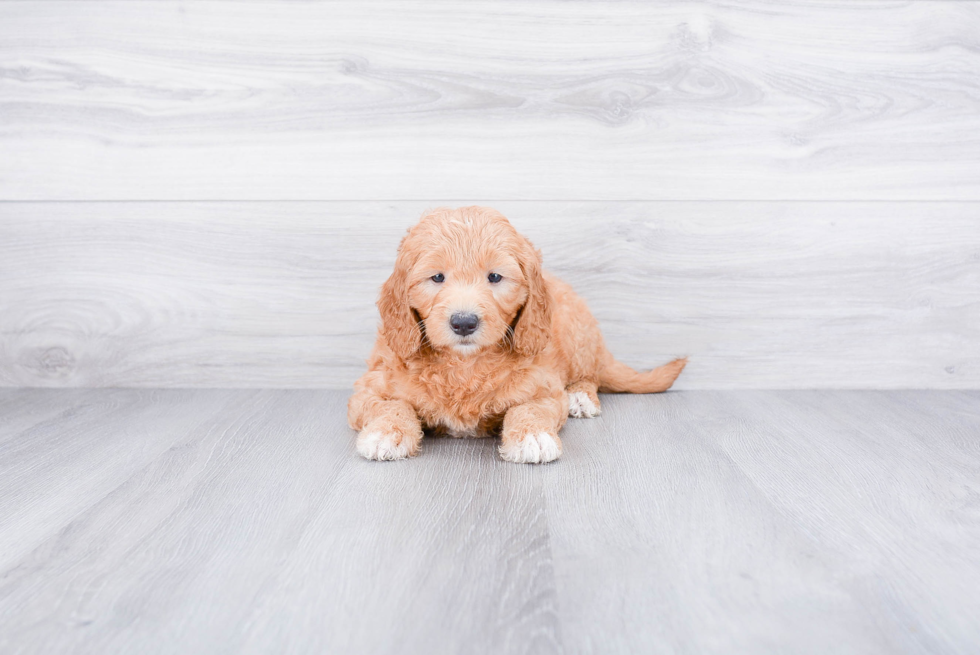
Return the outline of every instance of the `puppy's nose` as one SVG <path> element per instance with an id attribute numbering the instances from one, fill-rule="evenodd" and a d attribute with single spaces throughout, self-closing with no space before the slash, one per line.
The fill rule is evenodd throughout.
<path id="1" fill-rule="evenodd" d="M 461 336 L 466 336 L 471 334 L 476 331 L 479 323 L 479 318 L 476 314 L 468 313 L 454 313 L 450 319 L 450 325 L 454 333 Z"/>

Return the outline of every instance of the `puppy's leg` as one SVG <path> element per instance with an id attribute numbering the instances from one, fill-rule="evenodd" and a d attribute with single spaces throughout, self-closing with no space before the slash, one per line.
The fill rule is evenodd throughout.
<path id="1" fill-rule="evenodd" d="M 561 454 L 562 448 L 558 432 L 568 413 L 567 398 L 563 393 L 561 398 L 543 398 L 512 407 L 505 414 L 502 430 L 502 439 L 499 451 L 504 460 L 520 463 L 544 463 L 557 459 Z"/>
<path id="2" fill-rule="evenodd" d="M 569 408 L 568 415 L 577 418 L 590 418 L 598 416 L 601 412 L 599 399 L 597 394 L 598 386 L 596 383 L 582 380 L 571 384 L 566 389 L 569 401 Z"/>
<path id="3" fill-rule="evenodd" d="M 376 460 L 391 460 L 402 459 L 418 454 L 423 434 L 420 421 L 416 412 L 409 403 L 399 400 L 384 400 L 368 391 L 362 391 L 354 395 L 349 402 L 348 413 L 349 423 L 352 428 L 360 430 L 356 443 L 357 450 L 364 458 Z"/>

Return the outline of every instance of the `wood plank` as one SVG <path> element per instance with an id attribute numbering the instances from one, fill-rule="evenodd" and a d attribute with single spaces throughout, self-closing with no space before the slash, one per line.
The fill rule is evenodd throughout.
<path id="1" fill-rule="evenodd" d="M 633 366 L 647 368 L 684 353 L 692 359 L 677 388 L 977 388 L 980 384 L 980 233 L 977 203 L 901 203 L 685 202 L 667 203 L 493 202 L 543 250 L 547 267 L 573 284 L 598 317 L 613 353 Z M 373 300 L 391 268 L 399 238 L 426 208 L 425 203 L 0 203 L 0 386 L 275 387 L 347 388 L 363 370 L 378 319 Z"/>
<path id="2" fill-rule="evenodd" d="M 46 394 L 38 393 L 36 389 L 22 388 L 4 388 L 0 394 L 0 448 L 4 439 L 16 439 L 22 432 L 60 415 L 74 411 L 75 405 L 84 402 L 83 398 L 91 392 L 85 388 L 53 390 Z"/>
<path id="3" fill-rule="evenodd" d="M 605 397 L 603 417 L 595 422 L 573 421 L 566 430 L 566 450 L 560 466 L 542 468 L 564 639 L 583 653 L 628 652 L 969 653 L 978 643 L 980 565 L 974 547 L 980 537 L 980 517 L 976 510 L 980 456 L 964 462 L 950 435 L 978 434 L 978 415 L 950 418 L 950 409 L 980 400 L 977 394 L 938 393 L 902 392 L 701 392 Z"/>
<path id="4" fill-rule="evenodd" d="M 781 514 L 716 443 L 717 433 L 739 422 L 721 399 L 742 396 L 702 391 L 651 396 L 603 396 L 603 416 L 596 422 L 575 421 L 568 425 L 561 471 L 544 469 L 557 587 L 562 606 L 561 620 L 566 640 L 580 645 L 578 652 L 816 653 L 827 652 L 868 653 L 887 652 L 888 636 L 868 621 L 866 609 L 842 587 L 839 578 L 850 574 L 850 564 Z"/>
<path id="5" fill-rule="evenodd" d="M 59 539 L 64 526 L 76 515 L 82 514 L 165 452 L 181 453 L 181 432 L 203 423 L 229 403 L 224 392 L 215 392 L 205 399 L 185 391 L 114 390 L 53 392 L 38 394 L 36 390 L 28 393 L 37 395 L 56 412 L 26 429 L 6 423 L 0 435 L 0 477 L 4 482 L 0 495 L 0 569 L 6 569 L 46 541 Z M 16 417 L 32 414 L 27 407 L 9 408 L 8 413 Z"/>
<path id="6" fill-rule="evenodd" d="M 355 457 L 341 473 L 327 509 L 312 521 L 295 553 L 274 584 L 264 591 L 240 640 L 245 653 L 266 653 L 283 648 L 297 652 L 378 653 L 563 653 L 543 497 L 532 468 L 512 466 L 497 457 L 495 440 L 430 439 L 424 443 L 422 458 L 397 464 L 395 470 Z M 276 611 L 285 606 L 294 611 Z"/>
<path id="7" fill-rule="evenodd" d="M 545 0 L 515 3 L 367 2 L 352 3 L 25 1 L 0 2 L 0 116 L 0 199 L 392 199 L 473 198 L 516 199 L 884 199 L 979 200 L 980 162 L 980 3 L 952 0 L 817 2 L 629 2 L 569 3 Z"/>
<path id="8" fill-rule="evenodd" d="M 805 532 L 847 561 L 852 575 L 836 577 L 890 641 L 887 651 L 969 653 L 980 643 L 980 629 L 975 619 L 980 612 L 980 596 L 976 592 L 980 568 L 976 544 L 980 544 L 980 517 L 976 502 L 980 479 L 980 452 L 976 451 L 977 415 L 965 417 L 953 410 L 965 403 L 980 406 L 980 394 L 934 394 L 868 392 L 854 393 L 818 392 L 809 394 L 747 394 L 722 401 L 741 420 L 729 429 L 715 430 L 719 444 L 781 513 L 791 517 Z M 967 457 L 960 445 L 967 440 L 973 441 L 973 452 Z"/>
<path id="9" fill-rule="evenodd" d="M 213 419 L 195 427 L 157 414 L 153 429 L 168 429 L 175 444 L 81 513 L 63 513 L 64 527 L 23 556 L 22 561 L 0 567 L 0 613 L 6 620 L 0 647 L 41 652 L 267 653 L 271 652 L 385 652 L 450 653 L 553 652 L 559 647 L 543 506 L 530 468 L 512 466 L 496 458 L 492 441 L 438 441 L 426 445 L 426 458 L 385 467 L 359 458 L 353 452 L 353 434 L 344 422 L 345 392 L 197 391 L 194 401 L 223 408 Z M 143 449 L 138 439 L 121 442 L 127 424 L 140 423 L 161 406 L 160 397 L 144 393 L 140 412 L 119 406 L 106 423 L 107 437 L 123 452 Z M 56 433 L 81 447 L 75 417 L 68 417 Z M 0 475 L 15 497 L 25 497 L 24 486 Z M 25 435 L 20 446 L 32 450 L 38 435 Z M 84 476 L 66 476 L 81 489 L 90 486 Z M 93 469 L 108 478 L 111 466 L 104 464 Z M 79 460 L 68 470 L 80 473 L 87 465 Z"/>

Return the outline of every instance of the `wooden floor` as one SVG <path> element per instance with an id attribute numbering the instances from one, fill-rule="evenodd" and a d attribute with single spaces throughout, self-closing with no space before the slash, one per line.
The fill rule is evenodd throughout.
<path id="1" fill-rule="evenodd" d="M 571 421 L 564 430 L 565 456 L 554 464 L 536 467 L 503 463 L 490 440 L 429 439 L 419 459 L 392 463 L 367 462 L 354 455 L 353 434 L 343 423 L 345 392 L 280 390 L 2 390 L 0 399 L 0 653 L 19 653 L 584 653 L 976 653 L 980 639 L 980 392 L 694 391 L 652 396 L 606 396 L 602 418 Z"/>

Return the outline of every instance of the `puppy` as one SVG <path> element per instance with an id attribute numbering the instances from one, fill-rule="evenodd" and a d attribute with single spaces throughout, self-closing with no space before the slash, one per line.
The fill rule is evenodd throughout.
<path id="1" fill-rule="evenodd" d="M 542 463 L 557 459 L 563 450 L 558 434 L 567 417 L 595 417 L 601 412 L 597 391 L 651 393 L 667 391 L 687 363 L 684 358 L 642 374 L 615 360 L 606 348 L 596 320 L 569 285 L 542 271 L 540 253 L 497 211 L 482 206 L 437 210 L 425 215 L 402 240 L 393 272 L 383 286 L 378 303 L 382 321 L 367 371 L 357 382 L 348 406 L 349 425 L 358 432 L 357 451 L 367 459 L 394 460 L 418 454 L 425 428 L 455 437 L 501 436 L 499 453 L 507 462 Z"/>

